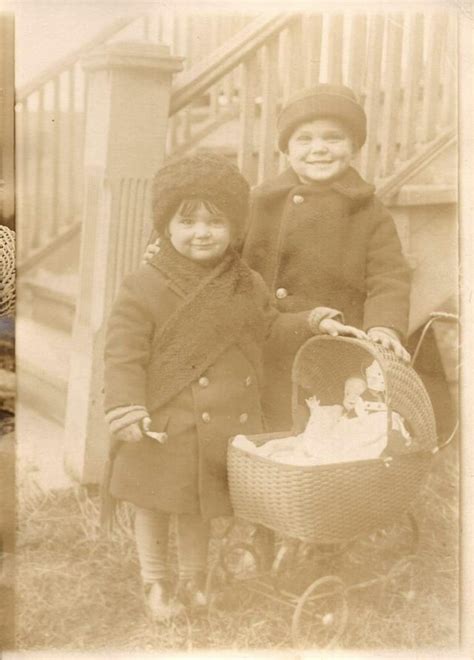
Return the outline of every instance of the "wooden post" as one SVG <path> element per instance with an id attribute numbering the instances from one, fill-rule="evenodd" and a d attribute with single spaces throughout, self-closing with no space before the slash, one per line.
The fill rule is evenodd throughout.
<path id="1" fill-rule="evenodd" d="M 103 418 L 103 359 L 104 325 L 118 286 L 126 273 L 137 266 L 150 232 L 148 208 L 150 181 L 164 159 L 172 74 L 182 69 L 182 58 L 171 57 L 167 46 L 132 42 L 107 44 L 88 55 L 82 62 L 88 76 L 89 89 L 86 111 L 84 160 L 83 219 L 81 240 L 80 285 L 73 334 L 65 429 L 65 467 L 70 475 L 84 484 L 97 482 L 100 478 L 107 450 L 107 431 Z"/>

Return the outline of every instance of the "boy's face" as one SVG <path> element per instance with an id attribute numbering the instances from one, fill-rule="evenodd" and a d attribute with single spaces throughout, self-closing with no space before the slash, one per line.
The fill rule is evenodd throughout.
<path id="1" fill-rule="evenodd" d="M 341 175 L 348 169 L 351 160 L 356 151 L 352 138 L 343 123 L 336 119 L 326 118 L 319 118 L 299 125 L 292 134 L 288 142 L 288 157 L 291 166 L 303 183 L 331 181 Z"/>
<path id="2" fill-rule="evenodd" d="M 168 224 L 168 234 L 173 247 L 182 255 L 194 261 L 203 263 L 217 261 L 224 255 L 231 242 L 231 225 L 228 219 L 222 214 L 215 214 L 206 209 L 204 205 L 200 205 L 192 211 L 184 214 L 179 208 L 175 213 Z"/>

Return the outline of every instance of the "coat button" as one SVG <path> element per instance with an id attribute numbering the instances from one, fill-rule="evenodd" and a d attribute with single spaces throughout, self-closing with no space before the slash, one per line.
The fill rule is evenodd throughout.
<path id="1" fill-rule="evenodd" d="M 287 297 L 288 293 L 287 289 L 283 288 L 279 288 L 276 290 L 276 294 L 275 294 L 278 299 L 283 299 Z"/>
<path id="2" fill-rule="evenodd" d="M 296 204 L 300 204 L 304 202 L 304 197 L 300 195 L 296 194 L 293 197 L 293 203 Z"/>
<path id="3" fill-rule="evenodd" d="M 208 387 L 209 383 L 209 379 L 207 377 L 203 376 L 199 378 L 198 383 L 202 388 Z"/>
<path id="4" fill-rule="evenodd" d="M 248 414 L 246 413 L 242 413 L 239 417 L 239 422 L 243 424 L 247 422 L 248 420 Z"/>
<path id="5" fill-rule="evenodd" d="M 201 416 L 203 422 L 205 423 L 209 423 L 211 420 L 210 414 L 207 412 L 203 412 Z"/>
<path id="6" fill-rule="evenodd" d="M 248 387 L 252 384 L 252 380 L 251 376 L 247 376 L 245 380 L 245 386 Z"/>

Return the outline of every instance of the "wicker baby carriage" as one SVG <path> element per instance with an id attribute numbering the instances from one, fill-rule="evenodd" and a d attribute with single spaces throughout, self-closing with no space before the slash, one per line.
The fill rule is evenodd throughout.
<path id="1" fill-rule="evenodd" d="M 394 353 L 368 341 L 341 337 L 318 336 L 310 339 L 299 350 L 293 365 L 293 396 L 292 407 L 294 424 L 298 425 L 305 398 L 310 394 L 315 394 L 323 406 L 341 402 L 344 381 L 355 373 L 359 373 L 375 359 L 381 367 L 385 381 L 385 401 L 387 408 L 387 434 L 389 446 L 392 431 L 391 418 L 393 412 L 399 413 L 408 424 L 412 440 L 406 450 L 379 458 L 345 463 L 307 466 L 286 465 L 246 451 L 229 443 L 228 458 L 228 476 L 231 499 L 236 517 L 263 525 L 285 536 L 312 543 L 344 543 L 358 536 L 395 523 L 407 510 L 417 494 L 427 472 L 437 444 L 434 414 L 430 400 L 421 380 L 413 368 L 397 358 Z M 259 446 L 272 438 L 288 436 L 289 431 L 279 434 L 259 434 L 248 438 Z M 293 428 L 293 433 L 302 429 Z"/>

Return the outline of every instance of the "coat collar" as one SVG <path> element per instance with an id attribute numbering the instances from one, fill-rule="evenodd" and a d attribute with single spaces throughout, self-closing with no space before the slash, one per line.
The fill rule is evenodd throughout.
<path id="1" fill-rule="evenodd" d="M 328 185 L 314 184 L 305 184 L 301 183 L 293 169 L 289 168 L 276 177 L 265 182 L 253 190 L 253 195 L 261 200 L 265 203 L 270 203 L 286 195 L 292 190 L 297 188 L 302 192 L 305 190 L 333 190 L 342 194 L 353 200 L 362 200 L 372 196 L 376 188 L 364 180 L 354 168 L 350 167 L 341 178 Z"/>

